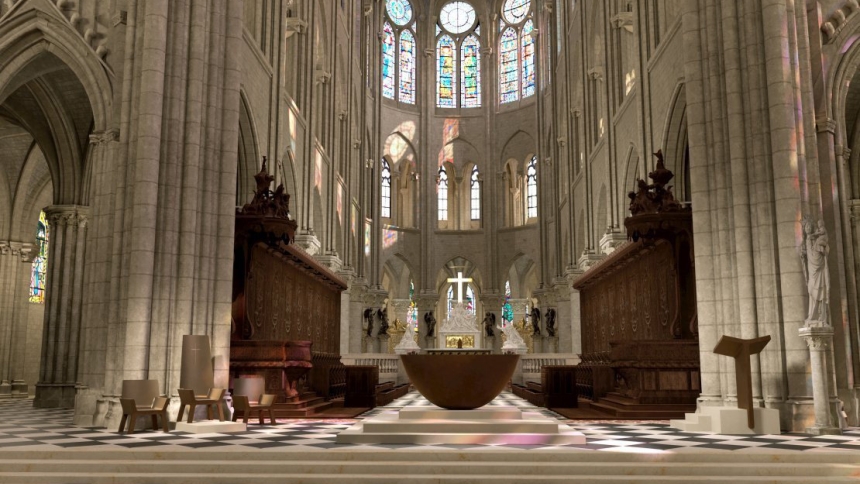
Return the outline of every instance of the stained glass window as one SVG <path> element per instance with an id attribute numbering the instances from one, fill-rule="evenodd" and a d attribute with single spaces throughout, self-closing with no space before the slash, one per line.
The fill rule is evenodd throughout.
<path id="1" fill-rule="evenodd" d="M 382 60 L 382 93 L 384 97 L 394 99 L 395 93 L 395 36 L 392 28 L 390 24 L 386 22 L 383 27 Z"/>
<path id="2" fill-rule="evenodd" d="M 507 0 L 504 4 L 502 13 L 505 21 L 511 24 L 519 24 L 528 14 L 531 0 Z"/>
<path id="3" fill-rule="evenodd" d="M 528 218 L 532 218 L 537 217 L 537 192 L 536 169 L 536 156 L 534 156 L 528 165 L 527 170 L 527 214 Z"/>
<path id="4" fill-rule="evenodd" d="M 414 282 L 410 279 L 410 285 L 409 296 L 410 302 L 409 309 L 407 313 L 407 327 L 414 325 L 416 333 L 418 331 L 417 324 L 417 305 L 414 298 Z"/>
<path id="5" fill-rule="evenodd" d="M 444 166 L 440 168 L 438 174 L 439 178 L 438 187 L 438 220 L 443 221 L 448 220 L 448 179 L 447 172 Z"/>
<path id="6" fill-rule="evenodd" d="M 388 15 L 397 26 L 406 26 L 412 19 L 413 13 L 411 3 L 407 0 L 387 0 L 386 7 Z"/>
<path id="7" fill-rule="evenodd" d="M 479 174 L 477 166 L 474 166 L 472 170 L 471 179 L 471 220 L 479 220 L 481 211 L 480 206 L 480 189 Z"/>
<path id="8" fill-rule="evenodd" d="M 463 41 L 461 47 L 462 61 L 461 74 L 461 107 L 469 108 L 472 107 L 480 107 L 481 103 L 480 74 L 480 42 L 476 36 L 471 35 Z"/>
<path id="9" fill-rule="evenodd" d="M 535 28 L 531 19 L 524 24 L 521 40 L 522 50 L 522 97 L 525 98 L 534 95 L 535 91 L 535 41 L 531 34 Z"/>
<path id="10" fill-rule="evenodd" d="M 518 55 L 517 34 L 514 28 L 510 27 L 503 32 L 500 41 L 500 95 L 501 103 L 508 103 L 518 100 Z"/>
<path id="11" fill-rule="evenodd" d="M 404 30 L 400 36 L 400 54 L 399 62 L 400 66 L 399 81 L 399 100 L 406 103 L 415 104 L 415 68 L 416 64 L 415 41 L 414 36 L 410 30 Z"/>
<path id="12" fill-rule="evenodd" d="M 391 176 L 390 167 L 387 161 L 383 159 L 382 161 L 381 180 L 381 216 L 384 218 L 390 218 L 391 214 Z"/>
<path id="13" fill-rule="evenodd" d="M 448 36 L 444 36 L 437 42 L 437 106 L 445 108 L 451 108 L 456 107 L 455 102 L 456 98 L 455 91 L 455 53 L 456 47 L 452 38 Z"/>
<path id="14" fill-rule="evenodd" d="M 474 9 L 470 4 L 460 1 L 455 1 L 447 4 L 440 10 L 440 21 L 443 28 L 453 34 L 458 34 L 463 33 L 470 29 L 474 22 L 476 17 L 476 13 Z"/>
<path id="15" fill-rule="evenodd" d="M 510 301 L 512 294 L 511 290 L 510 281 L 508 280 L 505 285 L 505 301 L 502 308 L 502 316 L 503 326 L 507 326 L 507 325 L 512 323 L 514 318 L 514 313 L 513 308 Z"/>
<path id="16" fill-rule="evenodd" d="M 48 255 L 49 233 L 48 224 L 45 213 L 41 212 L 37 225 L 36 244 L 36 255 L 33 260 L 31 268 L 31 277 L 29 301 L 35 303 L 44 303 L 45 299 L 46 281 Z"/>

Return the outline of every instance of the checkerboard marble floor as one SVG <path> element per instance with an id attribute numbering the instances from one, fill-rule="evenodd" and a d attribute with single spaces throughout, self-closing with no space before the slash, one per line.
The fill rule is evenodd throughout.
<path id="1" fill-rule="evenodd" d="M 860 450 L 860 428 L 851 429 L 842 436 L 815 436 L 795 434 L 749 436 L 743 435 L 720 435 L 685 432 L 671 428 L 664 422 L 569 421 L 551 411 L 539 408 L 509 393 L 503 393 L 489 405 L 496 406 L 514 406 L 531 411 L 536 411 L 569 424 L 585 434 L 588 440 L 587 445 L 552 446 L 498 445 L 352 445 L 335 443 L 337 433 L 351 426 L 356 420 L 279 420 L 275 426 L 250 424 L 246 432 L 231 434 L 191 434 L 175 431 L 168 433 L 149 430 L 137 431 L 130 436 L 105 429 L 72 427 L 72 410 L 34 409 L 31 400 L 0 400 L 0 449 L 79 449 L 83 450 L 157 448 L 211 449 L 224 450 L 253 448 L 266 450 L 363 449 L 450 449 L 454 450 L 509 449 L 568 449 L 572 451 L 600 450 L 605 451 L 642 452 L 716 450 L 742 452 L 779 449 L 785 451 L 831 451 Z M 372 410 L 360 418 L 371 416 L 381 411 L 406 407 L 431 406 L 420 394 L 413 392 L 385 407 Z"/>

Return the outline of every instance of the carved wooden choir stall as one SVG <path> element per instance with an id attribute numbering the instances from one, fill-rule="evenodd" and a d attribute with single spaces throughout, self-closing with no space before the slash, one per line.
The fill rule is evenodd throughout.
<path id="1" fill-rule="evenodd" d="M 625 221 L 629 241 L 584 274 L 573 286 L 580 291 L 582 331 L 582 361 L 575 371 L 581 407 L 618 417 L 641 418 L 674 418 L 695 410 L 695 403 L 700 390 L 699 357 L 691 210 L 675 200 L 668 183 L 674 175 L 664 167 L 662 154 L 658 151 L 656 169 L 649 174 L 653 184 L 638 180 L 638 191 L 630 193 L 630 216 Z"/>
<path id="2" fill-rule="evenodd" d="M 231 380 L 244 376 L 262 376 L 265 381 L 265 393 L 276 395 L 275 414 L 279 417 L 297 417 L 310 415 L 328 408 L 332 399 L 343 395 L 345 388 L 345 370 L 340 361 L 340 300 L 347 283 L 292 243 L 297 225 L 289 214 L 289 197 L 282 184 L 273 192 L 270 187 L 274 178 L 268 174 L 264 157 L 262 170 L 255 176 L 257 187 L 253 201 L 237 210 L 233 294 L 233 325 L 230 356 Z M 250 395 L 252 401 L 260 396 Z"/>

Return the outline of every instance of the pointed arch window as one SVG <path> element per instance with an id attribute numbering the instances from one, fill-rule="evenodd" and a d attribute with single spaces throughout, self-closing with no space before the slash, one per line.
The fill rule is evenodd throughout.
<path id="1" fill-rule="evenodd" d="M 382 92 L 384 97 L 393 99 L 395 95 L 395 37 L 394 32 L 390 24 L 386 22 L 383 27 L 382 54 Z"/>
<path id="2" fill-rule="evenodd" d="M 462 97 L 461 102 L 462 107 L 466 108 L 481 107 L 480 63 L 480 43 L 476 35 L 469 35 L 463 42 L 461 46 L 461 93 Z"/>
<path id="3" fill-rule="evenodd" d="M 481 54 L 480 25 L 477 21 L 477 15 L 474 9 L 469 3 L 461 1 L 452 1 L 444 5 L 440 12 L 439 23 L 436 27 L 437 43 L 437 108 L 476 108 L 482 105 L 481 74 Z"/>
<path id="4" fill-rule="evenodd" d="M 381 179 L 381 216 L 384 218 L 391 218 L 391 172 L 389 163 L 384 159 L 382 160 Z"/>
<path id="5" fill-rule="evenodd" d="M 454 80 L 456 70 L 455 63 L 455 54 L 456 46 L 453 39 L 447 36 L 443 36 L 437 43 L 437 105 L 440 107 L 456 107 L 456 96 Z"/>
<path id="6" fill-rule="evenodd" d="M 473 167 L 471 175 L 471 188 L 470 186 L 471 194 L 471 220 L 479 220 L 481 216 L 480 197 L 480 192 L 479 171 L 478 171 L 477 165 Z"/>
<path id="7" fill-rule="evenodd" d="M 499 100 L 500 104 L 510 103 L 535 95 L 535 54 L 534 23 L 531 17 L 531 0 L 506 0 L 503 5 L 501 18 L 499 22 L 500 35 L 499 54 L 499 69 L 500 79 Z"/>
<path id="8" fill-rule="evenodd" d="M 440 168 L 438 175 L 439 179 L 438 186 L 438 220 L 443 221 L 448 221 L 448 175 L 444 166 Z"/>
<path id="9" fill-rule="evenodd" d="M 522 97 L 526 98 L 535 94 L 535 43 L 533 35 L 534 27 L 532 20 L 528 20 L 524 25 L 522 32 Z"/>
<path id="10" fill-rule="evenodd" d="M 502 317 L 503 327 L 513 323 L 514 313 L 513 308 L 511 302 L 512 293 L 511 289 L 510 280 L 507 280 L 505 286 L 505 301 L 503 305 L 501 313 Z"/>
<path id="11" fill-rule="evenodd" d="M 527 218 L 533 218 L 538 216 L 537 205 L 537 179 L 536 156 L 533 156 L 527 167 L 526 177 L 527 187 Z"/>
<path id="12" fill-rule="evenodd" d="M 417 50 L 415 34 L 415 18 L 412 6 L 409 0 L 386 0 L 385 19 L 382 34 L 382 93 L 383 97 L 407 104 L 416 104 L 416 80 Z"/>
<path id="13" fill-rule="evenodd" d="M 400 36 L 400 49 L 399 98 L 402 103 L 415 104 L 415 68 L 416 64 L 415 43 L 415 38 L 410 30 L 404 30 Z"/>
<path id="14" fill-rule="evenodd" d="M 518 88 L 518 60 L 517 37 L 515 29 L 509 27 L 505 29 L 501 37 L 500 58 L 500 95 L 502 103 L 508 103 L 518 100 L 519 89 Z"/>
<path id="15" fill-rule="evenodd" d="M 49 231 L 49 227 L 44 210 L 40 215 L 37 225 L 36 236 L 36 254 L 33 260 L 31 268 L 31 278 L 29 298 L 29 302 L 42 304 L 45 300 L 46 280 L 48 257 Z"/>

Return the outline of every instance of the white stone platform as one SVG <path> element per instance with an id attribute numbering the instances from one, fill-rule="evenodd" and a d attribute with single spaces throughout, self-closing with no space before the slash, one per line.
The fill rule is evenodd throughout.
<path id="1" fill-rule="evenodd" d="M 685 420 L 670 420 L 670 426 L 688 432 L 709 432 L 721 434 L 740 435 L 746 434 L 775 435 L 780 435 L 779 411 L 774 409 L 758 408 L 753 408 L 755 424 L 754 430 L 749 428 L 747 422 L 747 411 L 743 409 L 726 407 L 703 407 L 698 412 L 685 414 Z"/>
<path id="2" fill-rule="evenodd" d="M 337 435 L 337 442 L 347 444 L 509 444 L 532 445 L 581 445 L 586 443 L 585 436 L 571 427 L 535 412 L 524 412 L 515 407 L 485 407 L 473 410 L 446 410 L 436 407 L 424 408 L 405 408 L 399 411 L 387 411 L 358 423 Z"/>
<path id="3" fill-rule="evenodd" d="M 225 433 L 246 432 L 248 426 L 242 422 L 233 422 L 228 420 L 224 421 L 212 420 L 205 420 L 189 423 L 184 421 L 176 423 L 175 430 L 185 432 L 198 434 Z"/>

